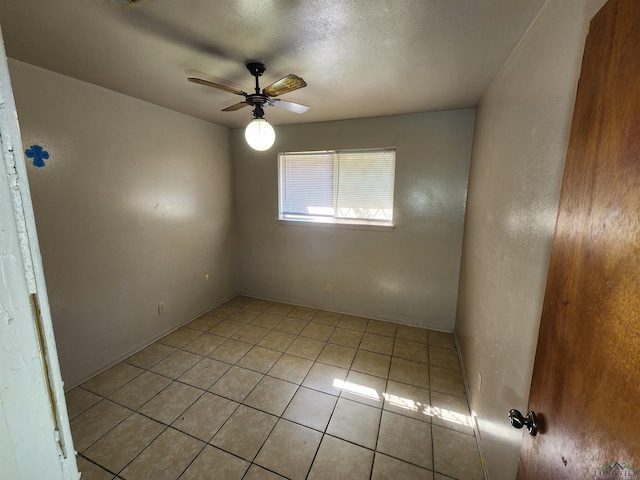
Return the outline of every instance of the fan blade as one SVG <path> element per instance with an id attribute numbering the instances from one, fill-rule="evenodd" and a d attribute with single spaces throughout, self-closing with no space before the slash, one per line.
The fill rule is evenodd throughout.
<path id="1" fill-rule="evenodd" d="M 278 96 L 298 89 L 307 86 L 306 82 L 302 78 L 292 74 L 286 76 L 275 82 L 263 89 L 263 94 L 272 97 Z"/>
<path id="2" fill-rule="evenodd" d="M 268 102 L 269 105 L 277 107 L 294 113 L 301 114 L 306 112 L 310 107 L 302 104 L 297 103 L 279 99 L 270 99 Z"/>
<path id="3" fill-rule="evenodd" d="M 222 110 L 223 111 L 233 111 L 238 110 L 245 107 L 249 105 L 249 104 L 245 102 L 241 102 L 236 104 L 235 104 L 228 107 Z"/>
<path id="4" fill-rule="evenodd" d="M 228 86 L 213 82 L 193 77 L 188 77 L 188 81 L 206 86 L 215 88 L 229 92 L 234 94 L 241 95 L 246 97 L 248 95 L 244 91 Z"/>

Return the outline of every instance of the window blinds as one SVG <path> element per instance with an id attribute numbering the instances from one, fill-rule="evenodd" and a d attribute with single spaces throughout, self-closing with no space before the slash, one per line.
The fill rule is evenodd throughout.
<path id="1" fill-rule="evenodd" d="M 345 223 L 359 223 L 392 224 L 395 170 L 395 149 L 377 149 L 375 150 L 349 150 L 343 151 L 283 153 L 279 155 L 279 168 L 280 218 Z"/>

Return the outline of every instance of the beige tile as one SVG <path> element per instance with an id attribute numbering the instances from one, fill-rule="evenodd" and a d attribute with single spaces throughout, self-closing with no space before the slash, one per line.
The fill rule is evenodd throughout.
<path id="1" fill-rule="evenodd" d="M 305 480 L 322 437 L 321 433 L 303 426 L 284 420 L 279 420 L 276 426 L 270 434 L 255 461 L 259 465 L 293 480 Z"/>
<path id="2" fill-rule="evenodd" d="M 429 355 L 429 349 L 425 344 L 396 339 L 394 345 L 393 356 L 396 357 L 420 363 L 428 363 Z"/>
<path id="3" fill-rule="evenodd" d="M 244 324 L 226 319 L 222 321 L 207 331 L 207 333 L 220 336 L 227 338 L 232 336 L 244 326 Z"/>
<path id="4" fill-rule="evenodd" d="M 217 321 L 216 322 L 214 325 L 214 326 L 222 322 L 223 321 L 228 320 L 228 318 L 220 316 L 217 316 L 209 312 L 205 312 L 205 315 L 213 318 Z"/>
<path id="5" fill-rule="evenodd" d="M 142 374 L 144 370 L 124 362 L 118 364 L 93 378 L 80 385 L 85 389 L 104 397 L 109 395 L 133 379 Z"/>
<path id="6" fill-rule="evenodd" d="M 181 348 L 183 350 L 200 355 L 205 356 L 212 352 L 216 348 L 224 342 L 226 338 L 215 335 L 213 335 L 206 333 L 204 333 L 198 337 Z"/>
<path id="7" fill-rule="evenodd" d="M 282 353 L 277 351 L 258 346 L 254 346 L 244 357 L 237 362 L 238 366 L 259 372 L 260 373 L 267 373 L 270 369 L 277 361 L 281 357 Z"/>
<path id="8" fill-rule="evenodd" d="M 428 365 L 393 357 L 391 363 L 389 375 L 389 379 L 408 384 L 424 388 L 429 388 L 429 376 Z"/>
<path id="9" fill-rule="evenodd" d="M 245 324 L 251 323 L 256 317 L 260 315 L 260 312 L 252 309 L 244 308 L 237 311 L 230 315 L 227 319 L 237 322 Z"/>
<path id="10" fill-rule="evenodd" d="M 348 370 L 337 367 L 319 363 L 315 363 L 310 370 L 302 384 L 303 386 L 334 395 L 338 396 L 341 392 L 342 386 L 347 376 Z"/>
<path id="11" fill-rule="evenodd" d="M 200 331 L 205 332 L 223 320 L 221 317 L 216 317 L 204 314 L 185 325 L 185 327 Z"/>
<path id="12" fill-rule="evenodd" d="M 234 334 L 232 338 L 236 340 L 242 341 L 253 345 L 257 344 L 261 339 L 269 333 L 269 329 L 252 325 L 247 325 Z"/>
<path id="13" fill-rule="evenodd" d="M 273 314 L 274 313 L 263 312 L 251 322 L 254 325 L 264 328 L 271 329 L 275 327 L 279 323 L 283 320 L 284 316 Z"/>
<path id="14" fill-rule="evenodd" d="M 139 410 L 139 412 L 156 420 L 165 424 L 169 425 L 190 406 L 203 394 L 202 390 L 177 382 L 174 382 L 144 405 Z"/>
<path id="15" fill-rule="evenodd" d="M 210 443 L 222 449 L 247 460 L 252 461 L 271 432 L 277 421 L 277 417 L 268 414 L 243 405 L 241 405 L 213 438 Z"/>
<path id="16" fill-rule="evenodd" d="M 344 328 L 361 332 L 365 331 L 368 321 L 368 319 L 360 317 L 349 315 L 343 315 L 341 320 L 337 326 L 341 328 Z"/>
<path id="17" fill-rule="evenodd" d="M 456 352 L 454 349 L 431 346 L 429 348 L 429 364 L 438 367 L 454 369 L 458 371 L 460 370 L 460 366 Z"/>
<path id="18" fill-rule="evenodd" d="M 184 471 L 204 447 L 204 443 L 169 427 L 145 450 L 130 464 L 124 470 L 121 476 L 129 480 L 174 480 Z"/>
<path id="19" fill-rule="evenodd" d="M 108 400 L 102 400 L 78 416 L 70 422 L 75 449 L 79 452 L 83 452 L 96 441 L 122 421 L 133 413 L 132 411 Z"/>
<path id="20" fill-rule="evenodd" d="M 452 477 L 447 476 L 434 472 L 434 479 L 437 480 L 452 480 Z"/>
<path id="21" fill-rule="evenodd" d="M 286 317 L 273 329 L 276 330 L 297 335 L 305 328 L 308 323 L 308 321 L 290 317 Z"/>
<path id="22" fill-rule="evenodd" d="M 365 331 L 369 333 L 391 337 L 395 337 L 397 326 L 396 324 L 390 322 L 386 322 L 375 320 L 369 320 Z"/>
<path id="23" fill-rule="evenodd" d="M 326 433 L 371 449 L 375 449 L 380 421 L 381 409 L 366 405 L 343 398 L 339 398 L 327 429 Z"/>
<path id="24" fill-rule="evenodd" d="M 244 404 L 271 414 L 279 416 L 283 413 L 299 386 L 273 377 L 265 376 L 244 401 Z"/>
<path id="25" fill-rule="evenodd" d="M 428 470 L 388 456 L 380 453 L 376 451 L 371 480 L 433 480 L 433 472 Z"/>
<path id="26" fill-rule="evenodd" d="M 82 476 L 82 480 L 110 480 L 114 479 L 114 475 L 110 473 L 91 462 L 87 460 L 80 456 L 76 457 L 78 469 Z"/>
<path id="27" fill-rule="evenodd" d="M 151 371 L 171 378 L 176 379 L 179 377 L 202 359 L 204 357 L 188 352 L 179 350 L 174 353 L 150 369 Z"/>
<path id="28" fill-rule="evenodd" d="M 330 326 L 334 327 L 338 324 L 342 317 L 342 314 L 335 312 L 323 311 L 321 310 L 316 313 L 312 319 L 313 322 L 319 323 Z"/>
<path id="29" fill-rule="evenodd" d="M 102 397 L 80 387 L 76 387 L 65 394 L 65 397 L 69 419 L 72 419 L 85 411 L 100 401 Z"/>
<path id="30" fill-rule="evenodd" d="M 165 388 L 172 383 L 172 380 L 163 376 L 147 371 L 109 396 L 111 400 L 131 409 L 136 410 Z"/>
<path id="31" fill-rule="evenodd" d="M 231 365 L 220 361 L 208 358 L 204 358 L 181 376 L 179 377 L 179 381 L 201 389 L 205 390 L 212 386 L 223 374 L 231 368 Z"/>
<path id="32" fill-rule="evenodd" d="M 371 471 L 374 452 L 361 447 L 327 435 L 326 434 L 323 438 L 307 480 L 323 480 L 329 478 L 333 480 L 369 480 Z"/>
<path id="33" fill-rule="evenodd" d="M 384 401 L 384 395 L 387 383 L 386 379 L 375 376 L 354 371 L 350 371 L 343 386 L 343 389 L 340 396 L 348 399 L 379 408 L 382 408 Z"/>
<path id="34" fill-rule="evenodd" d="M 88 458 L 113 472 L 119 472 L 128 464 L 159 435 L 165 430 L 166 426 L 138 414 L 134 413 L 89 448 L 83 454 Z"/>
<path id="35" fill-rule="evenodd" d="M 320 431 L 325 431 L 337 400 L 337 397 L 310 389 L 301 386 L 298 390 L 287 407 L 282 417 L 289 420 Z"/>
<path id="36" fill-rule="evenodd" d="M 298 337 L 285 352 L 291 355 L 294 355 L 312 360 L 316 360 L 326 343 L 309 338 Z"/>
<path id="37" fill-rule="evenodd" d="M 466 397 L 457 397 L 434 391 L 431 394 L 431 420 L 433 424 L 456 430 L 469 435 L 475 435 L 472 418 L 471 418 Z"/>
<path id="38" fill-rule="evenodd" d="M 430 392 L 426 389 L 390 380 L 387 385 L 387 389 L 384 396 L 385 398 L 384 409 L 396 413 L 424 421 L 431 421 L 432 415 L 432 410 L 430 404 Z"/>
<path id="39" fill-rule="evenodd" d="M 444 348 L 455 349 L 455 343 L 453 334 L 449 333 L 432 331 L 428 331 L 428 344 L 431 346 L 442 347 Z"/>
<path id="40" fill-rule="evenodd" d="M 186 327 L 182 327 L 178 329 L 159 340 L 159 343 L 170 346 L 178 348 L 182 347 L 194 339 L 203 332 Z"/>
<path id="41" fill-rule="evenodd" d="M 211 315 L 225 318 L 237 311 L 239 308 L 230 304 L 226 303 L 206 312 L 207 315 Z"/>
<path id="42" fill-rule="evenodd" d="M 363 333 L 358 331 L 341 328 L 336 328 L 330 338 L 328 342 L 349 347 L 356 348 L 358 347 L 362 338 Z"/>
<path id="43" fill-rule="evenodd" d="M 298 384 L 302 382 L 314 363 L 310 360 L 284 353 L 268 372 L 270 376 Z"/>
<path id="44" fill-rule="evenodd" d="M 461 372 L 456 370 L 430 366 L 430 390 L 457 396 L 466 396 L 462 375 Z"/>
<path id="45" fill-rule="evenodd" d="M 260 311 L 265 311 L 269 309 L 273 304 L 271 301 L 262 299 L 254 298 L 250 298 L 248 303 L 245 308 L 249 308 Z"/>
<path id="46" fill-rule="evenodd" d="M 210 353 L 207 357 L 233 364 L 237 362 L 241 358 L 253 347 L 250 344 L 232 339 L 228 339 L 222 344 Z"/>
<path id="47" fill-rule="evenodd" d="M 441 427 L 437 426 L 433 426 L 434 471 L 450 476 L 457 479 L 482 480 L 484 479 L 482 467 L 475 437 Z"/>
<path id="48" fill-rule="evenodd" d="M 327 343 L 316 361 L 324 363 L 344 368 L 350 368 L 357 351 L 355 348 L 347 347 L 330 343 Z"/>
<path id="49" fill-rule="evenodd" d="M 310 322 L 300 334 L 301 336 L 310 338 L 324 342 L 326 342 L 329 338 L 333 332 L 334 328 L 330 326 L 318 323 Z"/>
<path id="50" fill-rule="evenodd" d="M 243 480 L 287 480 L 281 476 L 264 469 L 260 467 L 253 463 L 245 476 Z"/>
<path id="51" fill-rule="evenodd" d="M 145 348 L 128 358 L 126 362 L 141 368 L 148 369 L 156 364 L 176 351 L 176 347 L 172 347 L 159 343 L 154 343 Z"/>
<path id="52" fill-rule="evenodd" d="M 236 296 L 228 300 L 223 304 L 227 305 L 232 306 L 239 308 L 242 308 L 246 306 L 252 298 L 242 295 L 236 295 Z"/>
<path id="53" fill-rule="evenodd" d="M 286 350 L 296 338 L 296 336 L 292 334 L 284 332 L 278 331 L 271 331 L 257 344 L 261 346 L 282 352 L 286 351 Z"/>
<path id="54" fill-rule="evenodd" d="M 431 424 L 383 410 L 377 447 L 378 451 L 405 461 L 431 470 L 433 466 L 432 456 Z"/>
<path id="55" fill-rule="evenodd" d="M 267 312 L 275 314 L 282 316 L 287 316 L 295 307 L 295 306 L 287 304 L 279 303 L 274 303 L 268 308 Z"/>
<path id="56" fill-rule="evenodd" d="M 250 463 L 214 447 L 207 445 L 180 478 L 180 480 L 198 480 L 209 479 L 232 480 L 241 480 L 249 467 Z"/>
<path id="57" fill-rule="evenodd" d="M 396 339 L 398 339 L 418 343 L 427 344 L 428 334 L 428 330 L 423 328 L 405 325 L 397 325 L 396 335 Z"/>
<path id="58" fill-rule="evenodd" d="M 289 317 L 296 318 L 309 321 L 319 310 L 305 307 L 297 306 L 288 314 Z"/>
<path id="59" fill-rule="evenodd" d="M 385 378 L 388 377 L 391 360 L 390 356 L 363 350 L 358 350 L 350 369 L 357 371 Z"/>
<path id="60" fill-rule="evenodd" d="M 173 422 L 172 427 L 206 442 L 211 439 L 234 412 L 238 408 L 239 404 L 235 402 L 207 392 L 202 395 L 197 401 L 184 412 Z"/>
<path id="61" fill-rule="evenodd" d="M 241 403 L 251 391 L 260 381 L 263 377 L 263 375 L 253 371 L 238 367 L 233 367 L 223 375 L 208 391 L 224 397 Z"/>
<path id="62" fill-rule="evenodd" d="M 365 333 L 360 344 L 359 348 L 365 350 L 386 355 L 391 355 L 393 352 L 394 341 L 393 338 L 386 336 L 369 333 Z"/>

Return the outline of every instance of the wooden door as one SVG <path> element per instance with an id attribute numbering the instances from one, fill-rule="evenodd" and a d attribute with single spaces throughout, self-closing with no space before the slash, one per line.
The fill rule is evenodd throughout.
<path id="1" fill-rule="evenodd" d="M 575 108 L 546 290 L 529 404 L 529 408 L 538 414 L 542 430 L 534 437 L 525 434 L 517 479 L 539 480 L 544 479 L 640 478 L 640 0 L 610 0 L 592 20 L 586 44 Z"/>

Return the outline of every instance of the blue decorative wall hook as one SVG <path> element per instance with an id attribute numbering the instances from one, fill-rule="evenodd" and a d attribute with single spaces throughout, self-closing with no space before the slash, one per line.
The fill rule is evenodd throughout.
<path id="1" fill-rule="evenodd" d="M 38 168 L 46 166 L 44 160 L 49 159 L 49 153 L 40 146 L 38 145 L 33 145 L 24 152 L 28 158 L 33 158 L 33 165 Z"/>

